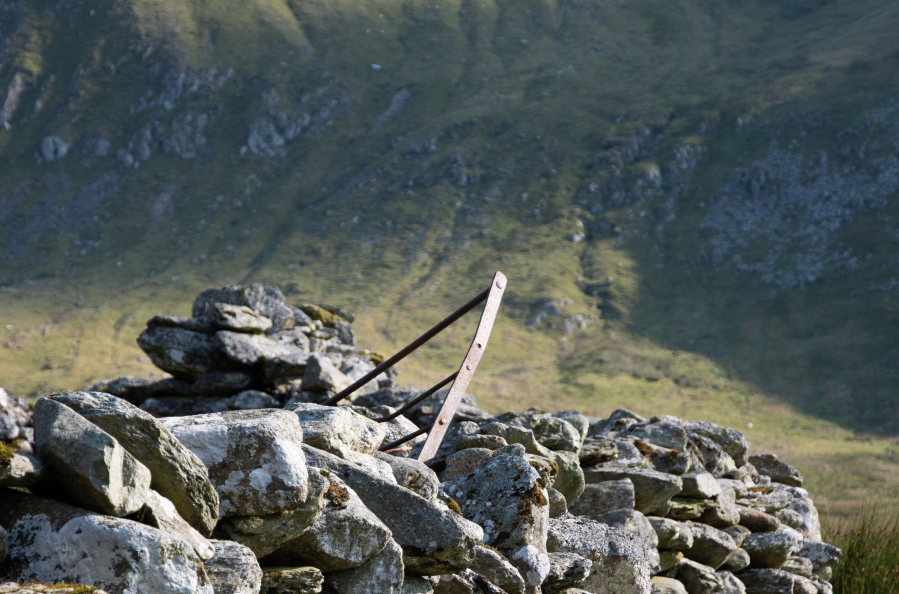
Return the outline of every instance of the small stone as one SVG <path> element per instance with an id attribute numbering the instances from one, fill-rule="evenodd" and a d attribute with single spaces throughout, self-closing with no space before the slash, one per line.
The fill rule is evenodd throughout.
<path id="1" fill-rule="evenodd" d="M 693 545 L 693 533 L 690 523 L 685 523 L 666 518 L 650 517 L 648 519 L 658 538 L 658 547 L 664 549 L 685 550 L 690 549 Z"/>
<path id="2" fill-rule="evenodd" d="M 215 550 L 214 556 L 205 563 L 207 574 L 216 594 L 259 594 L 262 580 L 262 571 L 252 551 L 247 547 L 237 543 L 225 540 L 211 540 Z"/>
<path id="3" fill-rule="evenodd" d="M 692 520 L 700 518 L 706 511 L 711 504 L 711 500 L 701 498 L 687 497 L 675 497 L 670 500 L 670 505 L 666 516 L 678 520 Z"/>
<path id="4" fill-rule="evenodd" d="M 376 452 L 375 456 L 378 461 L 382 461 L 389 465 L 397 484 L 410 490 L 432 503 L 436 503 L 440 482 L 435 472 L 423 463 L 415 459 L 395 457 L 381 452 Z"/>
<path id="5" fill-rule="evenodd" d="M 737 548 L 732 538 L 725 532 L 703 524 L 694 524 L 691 528 L 693 535 L 693 546 L 684 553 L 687 558 L 696 561 L 717 570 L 733 553 Z"/>
<path id="6" fill-rule="evenodd" d="M 204 374 L 197 379 L 192 386 L 192 393 L 197 395 L 224 396 L 241 392 L 250 386 L 252 382 L 252 377 L 244 372 L 213 372 Z"/>
<path id="7" fill-rule="evenodd" d="M 742 548 L 737 548 L 732 554 L 724 563 L 724 567 L 732 571 L 739 571 L 750 566 L 750 558 L 748 553 Z"/>
<path id="8" fill-rule="evenodd" d="M 730 535 L 733 539 L 735 543 L 738 547 L 741 546 L 743 541 L 747 535 L 751 533 L 749 529 L 743 526 L 736 525 L 723 528 L 721 529 Z"/>
<path id="9" fill-rule="evenodd" d="M 324 583 L 338 594 L 401 594 L 404 578 L 403 550 L 392 538 L 381 551 L 360 566 L 340 571 L 328 572 L 324 573 Z"/>
<path id="10" fill-rule="evenodd" d="M 660 576 L 654 576 L 652 579 L 652 594 L 687 594 L 686 590 L 681 582 L 674 579 Z"/>
<path id="11" fill-rule="evenodd" d="M 750 531 L 755 533 L 776 531 L 781 523 L 774 517 L 761 511 L 741 506 L 738 506 L 738 512 L 740 516 L 739 524 L 749 529 Z"/>
<path id="12" fill-rule="evenodd" d="M 276 398 L 264 392 L 253 390 L 245 390 L 228 399 L 227 405 L 230 410 L 252 410 L 270 408 L 280 408 L 280 403 Z"/>
<path id="13" fill-rule="evenodd" d="M 227 361 L 213 338 L 202 333 L 176 328 L 155 326 L 146 329 L 138 338 L 138 344 L 156 366 L 180 379 L 195 380 L 207 373 L 223 370 L 227 367 Z"/>
<path id="14" fill-rule="evenodd" d="M 777 532 L 754 533 L 747 536 L 742 544 L 742 548 L 746 550 L 750 557 L 752 568 L 767 568 L 778 569 L 785 563 L 790 556 L 800 550 L 803 540 L 800 534 L 791 529 L 783 529 Z"/>
<path id="15" fill-rule="evenodd" d="M 549 517 L 552 518 L 558 517 L 567 512 L 567 502 L 563 494 L 550 486 L 547 490 L 547 498 L 549 502 Z"/>
<path id="16" fill-rule="evenodd" d="M 132 519 L 161 530 L 171 535 L 182 537 L 192 545 L 198 557 L 204 561 L 209 560 L 215 553 L 214 545 L 201 534 L 190 526 L 178 513 L 172 502 L 151 489 L 148 493 L 144 506 L 133 515 Z"/>
<path id="17" fill-rule="evenodd" d="M 591 561 L 573 553 L 549 553 L 550 570 L 540 587 L 543 594 L 557 594 L 571 587 L 578 587 L 583 585 L 590 573 L 592 565 Z"/>
<path id="18" fill-rule="evenodd" d="M 613 439 L 599 436 L 598 437 L 585 439 L 579 453 L 579 457 L 580 463 L 583 467 L 587 467 L 612 461 L 618 457 L 618 447 L 616 443 Z"/>
<path id="19" fill-rule="evenodd" d="M 744 585 L 732 572 L 725 570 L 720 570 L 715 573 L 721 578 L 723 585 L 722 594 L 746 594 L 746 590 Z"/>
<path id="20" fill-rule="evenodd" d="M 502 589 L 509 594 L 526 594 L 526 583 L 517 569 L 503 556 L 495 550 L 486 546 L 479 545 L 475 549 L 475 555 L 469 569 L 483 576 L 489 581 Z"/>
<path id="21" fill-rule="evenodd" d="M 806 558 L 798 556 L 790 556 L 780 569 L 807 578 L 812 578 L 814 570 L 814 566 L 810 560 Z"/>
<path id="22" fill-rule="evenodd" d="M 635 494 L 635 509 L 649 515 L 666 505 L 670 499 L 681 491 L 682 483 L 681 478 L 652 470 L 635 468 L 626 469 L 622 468 L 613 468 L 593 467 L 584 471 L 584 476 L 587 483 L 596 483 L 613 480 L 629 479 L 634 486 Z"/>
<path id="23" fill-rule="evenodd" d="M 704 472 L 692 472 L 682 476 L 683 488 L 679 495 L 687 497 L 693 497 L 709 499 L 718 496 L 722 491 L 720 486 L 714 476 L 710 473 Z"/>
<path id="24" fill-rule="evenodd" d="M 683 553 L 679 551 L 661 549 L 659 552 L 659 565 L 658 572 L 661 574 L 675 569 L 679 567 L 685 557 Z"/>
<path id="25" fill-rule="evenodd" d="M 386 436 L 386 431 L 380 424 L 343 406 L 325 406 L 314 404 L 295 404 L 286 409 L 295 414 L 303 430 L 303 442 L 312 447 L 346 458 L 348 450 L 368 455 L 374 455 Z"/>
<path id="26" fill-rule="evenodd" d="M 682 423 L 684 429 L 691 433 L 698 434 L 710 439 L 719 445 L 734 461 L 737 467 L 742 467 L 747 461 L 748 443 L 743 433 L 737 430 L 702 421 L 686 421 Z"/>
<path id="27" fill-rule="evenodd" d="M 458 450 L 446 458 L 446 467 L 442 474 L 442 481 L 447 482 L 462 477 L 474 471 L 476 467 L 493 456 L 493 451 L 485 448 L 470 448 L 468 449 Z"/>
<path id="28" fill-rule="evenodd" d="M 308 390 L 330 392 L 336 393 L 341 391 L 350 386 L 351 382 L 329 359 L 321 355 L 315 354 L 310 355 L 306 363 L 305 371 L 303 377 L 303 387 Z"/>
<path id="29" fill-rule="evenodd" d="M 796 555 L 807 558 L 812 562 L 813 566 L 814 572 L 820 574 L 822 569 L 832 567 L 840 562 L 843 557 L 843 553 L 837 546 L 822 542 L 805 540 Z"/>
<path id="30" fill-rule="evenodd" d="M 314 567 L 263 567 L 260 594 L 317 594 L 321 591 L 324 578 L 321 571 Z"/>
<path id="31" fill-rule="evenodd" d="M 41 479 L 44 474 L 44 466 L 36 456 L 31 453 L 25 452 L 16 452 L 7 464 L 0 463 L 0 487 L 27 487 L 36 483 Z"/>
<path id="32" fill-rule="evenodd" d="M 780 570 L 779 569 L 748 569 L 740 572 L 737 576 L 744 585 L 746 590 L 746 594 L 817 594 L 818 590 L 809 579 Z"/>
<path id="33" fill-rule="evenodd" d="M 652 525 L 646 517 L 638 511 L 631 509 L 622 509 L 609 512 L 595 519 L 602 523 L 616 528 L 634 536 L 646 543 L 651 548 L 656 548 L 660 544 Z"/>
<path id="34" fill-rule="evenodd" d="M 571 505 L 571 514 L 596 519 L 600 516 L 609 512 L 621 509 L 633 509 L 635 504 L 635 497 L 634 486 L 630 479 L 611 480 L 597 483 L 586 484 L 583 494 Z"/>
<path id="35" fill-rule="evenodd" d="M 218 329 L 255 334 L 268 332 L 272 327 L 272 320 L 258 314 L 248 307 L 221 303 L 212 303 L 206 308 L 205 320 Z"/>
<path id="36" fill-rule="evenodd" d="M 791 466 L 779 460 L 777 456 L 773 454 L 761 454 L 763 455 L 750 456 L 749 461 L 758 471 L 762 475 L 769 476 L 772 480 L 782 484 L 795 487 L 802 487 L 803 482 L 803 478 L 800 472 Z"/>
<path id="37" fill-rule="evenodd" d="M 677 579 L 682 582 L 688 594 L 722 594 L 724 586 L 722 579 L 712 568 L 685 558 L 677 570 Z"/>

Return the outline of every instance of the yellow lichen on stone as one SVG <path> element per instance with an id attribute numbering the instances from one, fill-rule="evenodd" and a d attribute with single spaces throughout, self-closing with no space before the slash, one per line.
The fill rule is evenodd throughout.
<path id="1" fill-rule="evenodd" d="M 15 450 L 11 447 L 5 443 L 0 442 L 0 465 L 9 465 L 12 461 L 15 455 Z"/>

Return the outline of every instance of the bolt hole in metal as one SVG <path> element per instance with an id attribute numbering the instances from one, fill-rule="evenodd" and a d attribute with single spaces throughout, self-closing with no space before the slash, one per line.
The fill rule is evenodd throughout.
<path id="1" fill-rule="evenodd" d="M 502 272 L 497 271 L 489 288 L 481 293 L 367 374 L 328 400 L 323 404 L 333 406 L 406 357 L 481 303 L 486 302 L 471 344 L 459 370 L 424 392 L 393 413 L 377 418 L 376 422 L 388 422 L 416 405 L 451 382 L 451 387 L 437 415 L 438 421 L 381 447 L 381 451 L 407 451 L 412 448 L 397 447 L 421 435 L 429 433 L 418 459 L 424 463 L 434 457 L 463 396 L 488 341 L 506 285 L 506 278 Z"/>

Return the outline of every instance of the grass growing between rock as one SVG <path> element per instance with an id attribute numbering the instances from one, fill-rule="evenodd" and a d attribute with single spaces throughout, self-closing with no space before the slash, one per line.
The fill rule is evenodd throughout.
<path id="1" fill-rule="evenodd" d="M 866 502 L 852 519 L 832 519 L 826 523 L 827 533 L 824 539 L 843 549 L 844 561 L 835 569 L 832 581 L 835 594 L 894 594 L 899 591 L 899 512 L 881 504 Z"/>

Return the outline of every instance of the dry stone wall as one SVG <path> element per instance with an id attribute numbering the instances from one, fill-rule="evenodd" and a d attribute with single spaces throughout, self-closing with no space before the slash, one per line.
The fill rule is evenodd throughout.
<path id="1" fill-rule="evenodd" d="M 44 584 L 76 584 L 112 594 L 167 592 L 188 594 L 327 593 L 336 594 L 830 594 L 830 574 L 843 553 L 822 540 L 818 514 L 797 470 L 773 455 L 750 456 L 746 438 L 735 429 L 668 416 L 647 419 L 623 408 L 597 419 L 575 411 L 489 414 L 468 394 L 436 457 L 426 465 L 416 461 L 424 437 L 383 453 L 380 446 L 430 423 L 446 392 L 438 392 L 387 424 L 375 422 L 421 393 L 398 385 L 395 372 L 379 376 L 337 408 L 320 404 L 375 367 L 382 357 L 355 345 L 351 315 L 331 306 L 287 304 L 278 289 L 254 285 L 206 290 L 197 297 L 190 318 L 155 316 L 137 342 L 168 377 L 158 380 L 124 377 L 98 383 L 85 391 L 49 394 L 34 405 L 0 392 L 0 592 L 44 591 Z"/>

